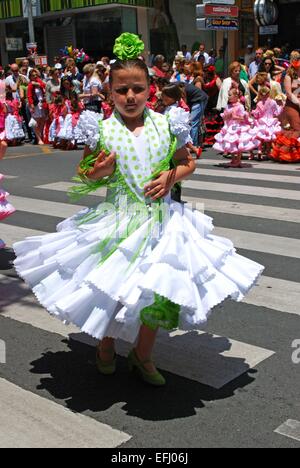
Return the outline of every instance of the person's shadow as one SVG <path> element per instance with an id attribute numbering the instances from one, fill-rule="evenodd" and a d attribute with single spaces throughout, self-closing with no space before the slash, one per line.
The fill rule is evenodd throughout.
<path id="1" fill-rule="evenodd" d="M 198 340 L 199 346 L 198 359 L 201 368 L 201 361 L 208 357 L 201 354 L 205 346 L 213 350 L 214 358 L 211 363 L 215 363 L 220 359 L 219 366 L 223 364 L 227 368 L 235 368 L 239 376 L 219 389 L 164 371 L 167 381 L 166 387 L 160 388 L 153 388 L 146 385 L 136 377 L 129 374 L 126 359 L 118 356 L 118 368 L 115 376 L 107 377 L 102 376 L 97 372 L 95 364 L 95 348 L 77 340 L 79 335 L 62 342 L 69 346 L 70 351 L 56 352 L 46 352 L 38 359 L 31 363 L 32 367 L 31 372 L 35 374 L 48 375 L 40 380 L 39 390 L 45 390 L 58 400 L 64 400 L 66 405 L 70 410 L 81 413 L 87 411 L 98 413 L 106 410 L 116 404 L 123 403 L 122 409 L 129 415 L 146 420 L 155 421 L 176 419 L 195 415 L 198 408 L 203 408 L 206 402 L 228 398 L 234 395 L 236 390 L 250 385 L 254 380 L 253 374 L 258 371 L 249 368 L 244 359 L 221 356 L 220 353 L 231 348 L 230 342 L 225 338 L 214 337 L 208 334 L 198 335 L 195 331 L 183 336 L 177 336 L 170 338 L 173 347 L 182 349 L 182 359 L 188 361 L 190 350 L 186 348 L 187 342 L 193 342 L 193 356 L 195 357 L 195 344 Z M 164 336 L 158 342 L 158 348 L 163 346 Z M 172 349 L 164 348 L 171 353 L 168 359 L 172 360 Z M 206 362 L 204 368 L 208 370 L 209 366 Z M 209 372 L 213 373 L 215 369 L 211 368 Z"/>
<path id="2" fill-rule="evenodd" d="M 17 303 L 22 306 L 33 308 L 40 308 L 36 301 L 32 301 L 32 292 L 18 276 L 14 269 L 13 264 L 15 257 L 14 252 L 10 249 L 0 249 L 0 314 L 6 312 L 7 307 Z"/>

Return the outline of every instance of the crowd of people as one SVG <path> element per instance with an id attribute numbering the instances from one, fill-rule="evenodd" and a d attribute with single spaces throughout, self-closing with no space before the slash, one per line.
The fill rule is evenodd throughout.
<path id="1" fill-rule="evenodd" d="M 271 157 L 277 160 L 290 162 L 300 160 L 299 136 L 300 128 L 299 110 L 300 106 L 299 92 L 300 82 L 300 53 L 294 50 L 287 61 L 287 50 L 260 48 L 254 51 L 252 45 L 248 46 L 246 55 L 229 65 L 227 78 L 224 66 L 224 49 L 220 48 L 218 56 L 214 50 L 206 52 L 204 44 L 200 44 L 199 49 L 192 55 L 184 45 L 171 64 L 161 55 L 154 57 L 150 72 L 151 85 L 148 107 L 160 113 L 167 113 L 170 107 L 180 107 L 190 114 L 191 134 L 190 150 L 199 158 L 204 146 L 212 146 L 225 155 L 233 156 L 232 166 L 240 166 L 241 155 L 247 151 L 249 159 L 253 159 L 256 151 L 258 159 Z M 79 67 L 73 58 L 56 57 L 54 67 L 36 67 L 30 59 L 26 59 L 18 66 L 15 62 L 0 73 L 1 152 L 7 144 L 12 146 L 27 142 L 40 145 L 51 144 L 56 148 L 71 150 L 84 143 L 80 122 L 80 116 L 84 110 L 90 110 L 105 119 L 110 117 L 114 108 L 110 93 L 109 79 L 111 64 L 115 61 L 103 56 L 97 63 L 89 63 Z"/>

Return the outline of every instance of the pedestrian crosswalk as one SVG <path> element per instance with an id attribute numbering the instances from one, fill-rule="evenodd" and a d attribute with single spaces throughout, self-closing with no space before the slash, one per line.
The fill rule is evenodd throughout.
<path id="1" fill-rule="evenodd" d="M 183 200 L 212 215 L 230 215 L 237 221 L 231 226 L 216 223 L 215 234 L 230 238 L 238 249 L 246 250 L 249 257 L 260 254 L 266 262 L 279 261 L 283 265 L 291 259 L 300 259 L 300 235 L 297 235 L 300 221 L 300 211 L 294 203 L 300 201 L 299 178 L 296 165 L 284 166 L 266 162 L 260 164 L 254 163 L 253 169 L 228 171 L 214 166 L 221 161 L 209 157 L 197 163 L 197 170 L 191 178 L 183 183 Z M 234 322 L 229 336 L 222 336 L 213 330 L 192 332 L 176 331 L 172 333 L 160 332 L 158 338 L 154 357 L 158 367 L 173 374 L 199 383 L 217 390 L 221 389 L 250 370 L 276 357 L 276 348 L 262 342 L 243 339 L 235 335 Z M 76 440 L 82 440 L 81 446 L 118 447 L 130 440 L 131 434 L 116 428 L 104 425 L 86 416 L 78 416 L 38 395 L 34 395 L 4 379 L 0 379 L 0 393 L 6 396 L 0 403 L 0 428 L 5 418 L 12 418 L 11 430 L 4 439 L 0 430 L 0 446 L 14 446 L 13 433 L 30 419 L 30 408 L 37 408 L 36 420 L 31 421 L 33 434 L 41 425 L 42 430 L 36 440 L 37 446 L 42 446 L 43 432 L 49 446 L 76 446 Z M 22 187 L 17 191 L 9 188 L 11 178 L 5 185 L 12 194 L 10 200 L 20 214 L 27 216 L 31 214 L 46 216 L 49 222 L 43 231 L 32 225 L 28 229 L 19 221 L 15 223 L 13 217 L 1 224 L 1 238 L 5 239 L 8 246 L 29 236 L 40 235 L 53 229 L 52 222 L 71 216 L 84 207 L 83 202 L 79 205 L 63 202 L 47 200 L 47 193 L 66 193 L 73 184 L 66 180 L 34 185 L 34 189 L 43 195 L 33 198 L 22 196 Z M 7 276 L 3 270 L 0 275 L 0 316 L 22 324 L 67 338 L 71 336 L 79 342 L 92 346 L 96 344 L 95 340 L 82 334 L 73 326 L 67 326 L 46 314 L 25 285 L 17 277 Z M 243 302 L 235 306 L 242 312 L 248 306 L 255 311 L 266 310 L 275 317 L 279 314 L 296 317 L 300 317 L 300 281 L 288 280 L 279 270 L 277 275 L 273 277 L 266 272 Z M 68 425 L 75 425 L 78 430 L 62 443 L 61 435 Z M 15 399 L 15 407 L 1 411 L 11 393 Z M 118 342 L 118 353 L 125 357 L 129 349 L 126 343 Z M 31 437 L 24 430 L 24 437 L 20 439 L 20 446 L 28 446 Z M 53 431 L 54 421 L 64 421 L 65 426 Z M 291 223 L 293 237 L 285 231 L 285 223 Z M 251 231 L 243 223 L 250 219 L 254 225 Z M 99 200 L 105 196 L 105 189 L 95 195 Z M 45 413 L 49 414 L 48 427 L 42 417 Z M 274 222 L 278 223 L 276 233 L 271 230 Z M 21 406 L 20 401 L 25 401 L 28 411 Z M 264 224 L 264 233 L 259 228 L 260 222 Z M 14 301 L 1 299 L 6 295 Z M 231 308 L 227 305 L 225 314 Z M 89 196 L 84 202 L 89 203 Z"/>
<path id="2" fill-rule="evenodd" d="M 42 398 L 11 383 L 4 379 L 0 378 L 0 393 L 1 397 L 0 408 L 0 448 L 78 448 L 78 444 L 82 448 L 114 448 L 130 440 L 130 436 L 107 425 L 98 422 L 91 418 L 70 411 L 46 398 Z"/>

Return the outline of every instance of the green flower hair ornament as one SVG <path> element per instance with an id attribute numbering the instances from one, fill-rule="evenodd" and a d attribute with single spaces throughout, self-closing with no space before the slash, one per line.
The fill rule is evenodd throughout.
<path id="1" fill-rule="evenodd" d="M 143 42 L 137 35 L 130 33 L 124 33 L 116 39 L 114 49 L 113 51 L 119 60 L 132 60 L 137 59 L 140 54 L 144 51 L 145 47 Z"/>

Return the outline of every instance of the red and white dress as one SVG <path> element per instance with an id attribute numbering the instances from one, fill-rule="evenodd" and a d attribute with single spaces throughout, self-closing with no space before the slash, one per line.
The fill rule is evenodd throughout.
<path id="1" fill-rule="evenodd" d="M 6 138 L 8 141 L 13 140 L 23 139 L 25 137 L 24 132 L 22 128 L 22 118 L 20 115 L 20 102 L 16 99 L 11 100 L 6 100 L 7 114 L 5 121 L 5 126 Z"/>

